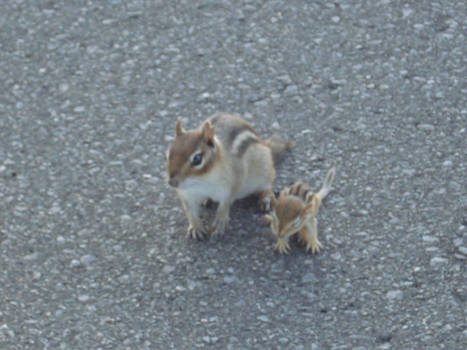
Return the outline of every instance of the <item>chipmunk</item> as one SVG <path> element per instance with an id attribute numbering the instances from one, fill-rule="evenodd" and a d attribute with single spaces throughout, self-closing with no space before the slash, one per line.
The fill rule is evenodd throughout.
<path id="1" fill-rule="evenodd" d="M 322 200 L 327 196 L 331 189 L 335 174 L 335 169 L 331 168 L 327 174 L 322 187 L 317 193 L 313 193 L 309 187 L 305 184 L 298 182 L 289 188 L 286 188 L 281 191 L 278 199 L 272 198 L 271 202 L 272 210 L 270 214 L 264 216 L 265 222 L 270 225 L 273 232 L 277 237 L 275 248 L 279 253 L 289 253 L 290 249 L 288 238 L 298 232 L 298 237 L 300 241 L 306 244 L 306 251 L 319 252 L 322 246 L 317 237 L 317 221 L 316 217 Z"/>
<path id="2" fill-rule="evenodd" d="M 216 113 L 203 122 L 196 130 L 183 131 L 180 118 L 175 125 L 175 139 L 168 149 L 166 156 L 166 171 L 168 178 L 168 184 L 175 189 L 180 199 L 189 223 L 187 234 L 193 238 L 201 238 L 205 233 L 218 234 L 223 233 L 228 222 L 230 207 L 234 201 L 255 193 L 259 194 L 263 209 L 269 210 L 270 200 L 273 196 L 272 187 L 275 176 L 274 159 L 278 159 L 285 151 L 293 146 L 293 142 L 285 141 L 276 135 L 266 140 L 260 138 L 254 128 L 239 116 L 223 113 Z M 212 228 L 203 227 L 199 214 L 199 207 L 209 199 L 219 203 Z"/>

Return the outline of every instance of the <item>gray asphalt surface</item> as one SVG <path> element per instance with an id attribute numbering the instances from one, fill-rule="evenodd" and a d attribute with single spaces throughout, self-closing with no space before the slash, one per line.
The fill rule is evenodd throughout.
<path id="1" fill-rule="evenodd" d="M 466 299 L 467 219 L 467 123 L 466 44 L 467 10 L 465 1 L 226 1 L 50 1 L 4 0 L 0 6 L 0 349 L 464 349 L 467 345 Z M 319 216 L 319 231 L 324 250 L 314 257 L 294 242 L 291 256 L 279 256 L 272 251 L 273 239 L 253 200 L 243 200 L 234 206 L 228 231 L 222 238 L 199 242 L 185 238 L 187 223 L 177 198 L 164 182 L 164 156 L 177 116 L 183 116 L 185 127 L 194 127 L 210 114 L 220 110 L 244 115 L 265 137 L 277 132 L 296 140 L 297 146 L 279 166 L 275 190 L 300 179 L 317 189 L 330 166 L 337 166 L 335 189 L 325 201 Z"/>

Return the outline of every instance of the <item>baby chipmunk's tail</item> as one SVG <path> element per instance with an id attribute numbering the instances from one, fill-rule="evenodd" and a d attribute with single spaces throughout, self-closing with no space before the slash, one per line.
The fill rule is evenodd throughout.
<path id="1" fill-rule="evenodd" d="M 265 144 L 270 148 L 273 156 L 274 161 L 276 162 L 280 160 L 285 152 L 289 150 L 295 146 L 295 142 L 291 140 L 286 140 L 280 136 L 276 134 L 274 134 L 269 138 L 265 140 Z"/>
<path id="2" fill-rule="evenodd" d="M 326 197 L 331 190 L 332 188 L 332 184 L 334 180 L 335 174 L 335 169 L 333 166 L 328 172 L 326 176 L 322 187 L 317 194 L 320 198 L 322 200 Z"/>

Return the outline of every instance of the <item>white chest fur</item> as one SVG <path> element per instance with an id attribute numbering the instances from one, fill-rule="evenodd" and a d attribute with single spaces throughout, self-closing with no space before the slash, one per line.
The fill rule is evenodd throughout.
<path id="1" fill-rule="evenodd" d="M 178 188 L 178 190 L 186 200 L 199 203 L 210 197 L 213 201 L 220 202 L 226 201 L 230 194 L 230 187 L 222 173 L 212 173 L 198 178 L 188 178 L 183 181 Z"/>

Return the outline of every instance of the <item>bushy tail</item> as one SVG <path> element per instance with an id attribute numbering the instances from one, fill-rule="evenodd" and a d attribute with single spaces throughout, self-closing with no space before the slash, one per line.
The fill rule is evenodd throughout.
<path id="1" fill-rule="evenodd" d="M 334 180 L 335 174 L 335 169 L 333 166 L 328 172 L 326 176 L 322 187 L 317 194 L 320 198 L 322 200 L 326 197 L 331 190 L 332 188 L 332 184 Z"/>
<path id="2" fill-rule="evenodd" d="M 274 161 L 276 162 L 280 160 L 285 152 L 289 150 L 293 147 L 295 146 L 295 142 L 290 140 L 288 141 L 284 139 L 280 136 L 276 134 L 275 134 L 266 140 L 265 139 L 265 144 L 270 148 L 273 156 Z"/>

